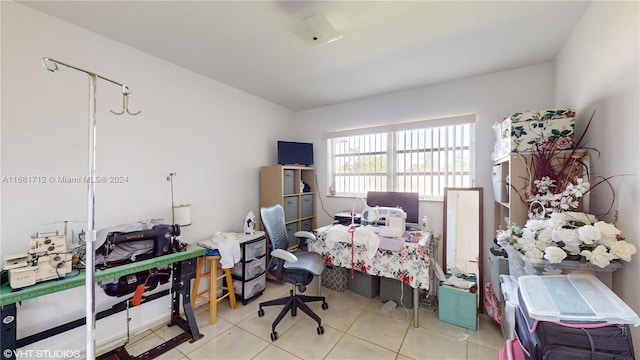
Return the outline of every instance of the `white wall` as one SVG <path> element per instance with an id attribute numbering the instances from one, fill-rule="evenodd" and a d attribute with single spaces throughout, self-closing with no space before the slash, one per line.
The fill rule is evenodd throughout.
<path id="1" fill-rule="evenodd" d="M 617 225 L 626 239 L 640 250 L 640 181 L 639 177 L 640 169 L 640 84 L 640 2 L 593 2 L 566 43 L 556 62 L 556 106 L 570 105 L 578 111 L 578 126 L 583 132 L 591 114 L 595 111 L 594 119 L 587 133 L 588 146 L 600 150 L 601 156 L 595 156 L 591 162 L 593 174 L 601 176 L 615 176 L 611 181 L 615 194 L 614 207 L 611 214 L 602 218 L 613 222 L 618 211 Z M 622 269 L 613 274 L 613 289 L 636 313 L 640 313 L 640 289 L 637 285 L 640 268 L 640 254 L 635 254 L 631 263 L 624 263 Z M 590 212 L 597 214 L 606 212 L 612 200 L 611 191 L 605 186 L 598 186 L 592 195 Z M 636 345 L 640 342 L 640 328 L 632 328 Z"/>
<path id="2" fill-rule="evenodd" d="M 327 197 L 327 151 L 323 133 L 331 131 L 466 114 L 477 114 L 476 139 L 476 186 L 484 188 L 484 253 L 486 254 L 495 236 L 493 229 L 493 196 L 491 183 L 492 153 L 495 139 L 492 125 L 515 112 L 553 107 L 554 101 L 554 79 L 553 64 L 547 63 L 538 65 L 426 87 L 353 101 L 297 113 L 296 117 L 300 131 L 316 144 L 315 159 L 320 192 L 326 213 L 320 208 L 316 209 L 319 214 L 318 224 L 329 223 L 332 215 L 336 212 L 352 208 L 354 200 L 350 198 Z M 420 218 L 424 215 L 428 216 L 435 231 L 442 234 L 443 212 L 442 202 L 422 202 L 420 206 Z M 485 279 L 489 279 L 489 266 L 486 260 L 484 266 Z M 356 210 L 361 209 L 361 204 L 356 204 Z"/>
<path id="3" fill-rule="evenodd" d="M 1 176 L 6 179 L 15 176 L 82 176 L 87 174 L 88 142 L 88 75 L 63 67 L 55 74 L 44 70 L 40 63 L 42 57 L 51 57 L 129 85 L 133 92 L 129 104 L 132 111 L 143 110 L 139 116 L 116 116 L 109 114 L 110 109 L 118 110 L 122 102 L 120 88 L 100 79 L 97 85 L 97 175 L 117 175 L 129 177 L 125 184 L 98 184 L 96 192 L 96 229 L 151 218 L 170 218 L 170 185 L 166 178 L 170 172 L 177 172 L 174 183 L 176 203 L 192 203 L 193 226 L 183 228 L 182 241 L 193 242 L 206 238 L 216 231 L 241 231 L 244 217 L 250 209 L 257 214 L 259 207 L 259 166 L 276 163 L 276 140 L 286 134 L 289 139 L 297 139 L 290 129 L 294 114 L 289 110 L 171 64 L 159 59 L 10 1 L 1 1 L 1 20 L 2 31 Z M 87 220 L 87 185 L 54 183 L 16 184 L 8 180 L 2 183 L 2 206 L 0 260 L 7 254 L 26 250 L 30 235 L 37 231 L 62 230 L 61 220 Z M 18 310 L 20 321 L 18 331 L 20 337 L 84 315 L 84 290 L 80 288 L 22 303 Z M 168 297 L 134 310 L 132 328 L 139 328 L 168 316 Z M 123 315 L 98 323 L 98 344 L 109 338 L 123 338 L 125 325 Z M 66 334 L 46 344 L 33 345 L 46 349 L 84 349 L 84 331 L 80 329 L 75 335 Z M 106 297 L 98 288 L 97 307 L 100 311 L 118 299 Z M 86 229 L 86 224 L 72 224 L 75 230 Z"/>

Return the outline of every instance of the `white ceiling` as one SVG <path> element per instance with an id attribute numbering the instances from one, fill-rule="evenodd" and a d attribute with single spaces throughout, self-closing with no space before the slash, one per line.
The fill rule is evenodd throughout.
<path id="1" fill-rule="evenodd" d="M 590 3 L 583 1 L 236 1 L 146 1 L 19 1 L 24 5 L 54 16 L 206 76 L 296 111 L 401 90 L 545 62 L 552 61 Z M 305 19 L 315 14 L 324 15 L 344 38 L 320 46 L 310 47 L 292 31 Z"/>

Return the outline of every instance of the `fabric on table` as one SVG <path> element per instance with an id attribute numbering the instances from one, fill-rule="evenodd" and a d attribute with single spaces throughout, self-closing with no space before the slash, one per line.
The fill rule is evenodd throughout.
<path id="1" fill-rule="evenodd" d="M 217 249 L 221 255 L 220 264 L 221 268 L 225 269 L 228 268 L 233 268 L 235 264 L 241 260 L 241 252 L 239 242 L 234 233 L 217 233 L 209 239 L 201 241 L 197 244 L 203 247 L 210 249 Z"/>
<path id="2" fill-rule="evenodd" d="M 353 238 L 353 243 L 356 245 L 364 245 L 366 250 L 366 255 L 369 259 L 373 259 L 379 247 L 380 239 L 373 231 L 364 227 L 356 227 Z M 332 250 L 337 242 L 352 243 L 351 235 L 348 231 L 349 227 L 342 225 L 333 226 L 327 233 L 325 241 L 328 248 Z"/>

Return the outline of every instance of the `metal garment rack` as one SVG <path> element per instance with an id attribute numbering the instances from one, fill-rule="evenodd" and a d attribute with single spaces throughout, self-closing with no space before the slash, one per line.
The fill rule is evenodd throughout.
<path id="1" fill-rule="evenodd" d="M 87 229 L 85 238 L 86 250 L 86 258 L 85 299 L 86 321 L 86 359 L 91 360 L 95 359 L 95 281 L 94 283 L 95 262 L 94 243 L 96 239 L 95 220 L 95 195 L 96 171 L 95 167 L 96 153 L 96 132 L 97 128 L 95 115 L 96 111 L 96 86 L 98 78 L 112 83 L 121 87 L 123 96 L 123 103 L 121 112 L 110 111 L 116 115 L 123 115 L 125 112 L 130 115 L 138 115 L 140 111 L 133 113 L 128 110 L 128 99 L 131 93 L 128 87 L 125 85 L 87 70 L 82 69 L 65 63 L 60 61 L 45 57 L 42 60 L 42 64 L 45 69 L 52 72 L 57 72 L 60 65 L 85 73 L 89 76 L 89 151 L 88 178 Z"/>

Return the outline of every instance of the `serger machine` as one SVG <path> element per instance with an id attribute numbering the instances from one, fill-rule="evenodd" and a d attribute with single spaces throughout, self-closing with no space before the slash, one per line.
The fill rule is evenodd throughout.
<path id="1" fill-rule="evenodd" d="M 9 284 L 14 289 L 29 286 L 39 282 L 53 279 L 62 278 L 71 271 L 72 263 L 72 256 L 67 250 L 66 237 L 57 233 L 50 235 L 42 235 L 38 233 L 32 236 L 29 242 L 28 252 L 9 255 L 5 260 L 5 269 L 8 269 Z"/>

